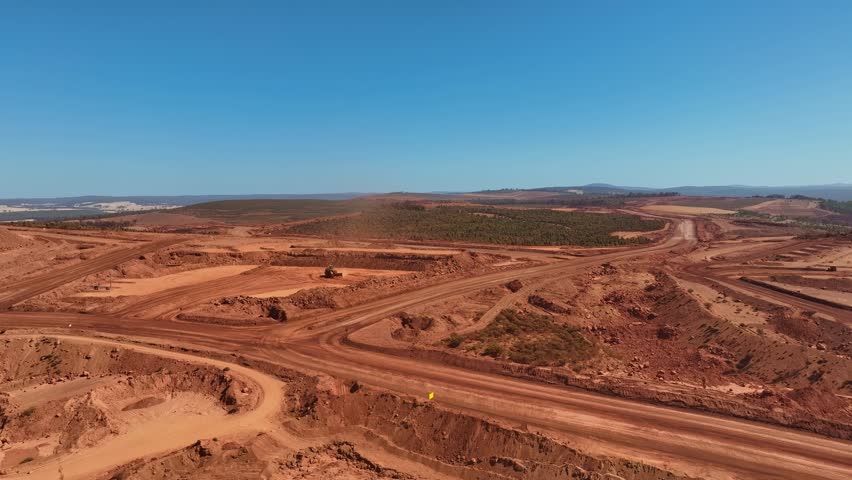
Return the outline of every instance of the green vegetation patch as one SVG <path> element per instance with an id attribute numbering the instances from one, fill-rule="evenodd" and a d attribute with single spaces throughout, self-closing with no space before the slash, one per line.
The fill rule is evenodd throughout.
<path id="1" fill-rule="evenodd" d="M 0 221 L 5 222 L 53 221 L 103 216 L 103 212 L 95 209 L 69 209 L 65 210 L 37 210 L 14 212 L 0 212 Z"/>
<path id="2" fill-rule="evenodd" d="M 618 231 L 653 231 L 662 228 L 666 224 L 659 220 L 645 220 L 638 216 L 626 214 L 606 214 L 558 211 L 547 209 L 517 209 L 486 207 L 441 206 L 428 209 L 411 201 L 369 208 L 357 216 L 325 220 L 293 226 L 289 231 L 293 233 L 356 239 L 380 238 L 385 239 L 453 241 L 518 245 L 553 245 L 616 246 L 648 242 L 645 238 L 624 239 L 611 235 Z"/>
<path id="3" fill-rule="evenodd" d="M 490 324 L 480 331 L 463 336 L 454 334 L 443 341 L 451 348 L 462 348 L 469 351 L 474 351 L 481 355 L 514 362 L 539 366 L 561 366 L 568 365 L 577 370 L 602 353 L 600 346 L 585 337 L 577 327 L 557 323 L 552 317 L 532 312 L 522 312 L 509 309 L 502 311 Z"/>
<path id="4" fill-rule="evenodd" d="M 322 217 L 356 213 L 371 203 L 363 200 L 313 200 L 309 199 L 301 200 L 275 199 L 250 199 L 248 200 L 227 200 L 203 203 L 171 210 L 167 212 L 191 215 L 196 217 L 229 223 L 249 224 L 254 223 L 273 223 L 295 221 Z"/>
<path id="5" fill-rule="evenodd" d="M 845 214 L 852 214 L 852 201 L 821 200 L 820 204 L 821 208 L 838 213 Z"/>

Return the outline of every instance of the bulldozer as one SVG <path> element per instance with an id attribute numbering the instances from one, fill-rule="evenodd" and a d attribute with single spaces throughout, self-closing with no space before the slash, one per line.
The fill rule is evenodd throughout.
<path id="1" fill-rule="evenodd" d="M 333 266 L 329 265 L 325 270 L 323 276 L 325 278 L 329 278 L 342 277 L 342 272 L 337 271 Z"/>

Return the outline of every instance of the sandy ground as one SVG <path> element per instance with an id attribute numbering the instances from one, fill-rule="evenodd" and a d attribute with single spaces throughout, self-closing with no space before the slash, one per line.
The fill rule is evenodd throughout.
<path id="1" fill-rule="evenodd" d="M 821 349 L 761 336 L 755 330 L 768 324 L 766 312 L 756 312 L 735 302 L 721 300 L 712 287 L 713 267 L 763 269 L 747 263 L 786 252 L 774 243 L 734 252 L 738 259 L 727 261 L 710 256 L 695 264 L 683 258 L 697 243 L 694 223 L 674 220 L 677 224 L 666 241 L 632 249 L 598 250 L 586 257 L 541 257 L 541 262 L 467 271 L 431 284 L 411 285 L 391 296 L 382 294 L 386 284 L 378 282 L 364 293 L 364 301 L 280 324 L 238 327 L 148 319 L 186 304 L 234 292 L 262 295 L 319 283 L 317 267 L 270 267 L 189 283 L 144 295 L 110 316 L 96 314 L 27 312 L 0 313 L 4 327 L 75 328 L 157 340 L 180 349 L 207 349 L 237 358 L 240 365 L 201 360 L 221 368 L 229 367 L 261 384 L 264 396 L 259 409 L 235 416 L 199 418 L 192 409 L 201 399 L 185 398 L 156 406 L 168 421 L 144 420 L 144 426 L 86 450 L 75 452 L 62 460 L 64 478 L 91 478 L 93 472 L 138 458 L 167 454 L 205 437 L 242 435 L 260 431 L 287 438 L 270 427 L 284 400 L 282 383 L 258 371 L 272 371 L 289 379 L 296 378 L 291 369 L 314 375 L 329 395 L 306 392 L 287 397 L 288 408 L 303 402 L 309 409 L 303 419 L 344 435 L 351 435 L 336 414 L 360 423 L 360 433 L 388 446 L 384 454 L 436 468 L 462 478 L 554 478 L 527 470 L 537 452 L 549 449 L 544 433 L 592 455 L 608 455 L 702 478 L 795 478 L 846 479 L 852 475 L 850 442 L 733 417 L 753 415 L 766 405 L 752 398 L 781 371 L 796 373 L 779 381 L 786 386 L 807 385 L 812 368 L 821 368 L 835 386 L 849 368 L 836 341 Z M 573 373 L 548 366 L 537 369 L 474 355 L 457 355 L 441 346 L 442 336 L 460 328 L 472 333 L 504 305 L 528 309 L 580 327 L 582 334 L 620 353 L 598 367 L 586 366 Z M 467 447 L 486 444 L 498 430 L 475 419 L 487 419 L 512 430 L 505 443 L 527 442 L 511 456 L 477 463 Z M 258 248 L 264 243 L 252 238 L 228 239 L 193 239 L 194 248 Z M 434 316 L 435 324 L 427 333 L 400 331 L 402 312 Z M 667 278 L 661 269 L 684 275 L 683 285 L 691 295 L 663 289 Z M 59 463 L 40 466 L 25 478 L 57 478 Z M 644 480 L 679 477 L 654 472 L 637 470 L 617 477 Z M 360 383 L 408 398 L 397 403 L 380 394 L 357 393 Z M 701 395 L 710 400 L 696 407 L 716 414 L 661 405 L 690 406 Z M 696 381 L 704 371 L 713 383 L 703 394 Z M 802 417 L 803 428 L 831 429 L 809 417 Z M 344 270 L 344 278 L 329 281 L 335 286 L 357 278 L 357 273 Z M 793 239 L 782 246 L 811 249 L 812 243 Z M 357 341 L 383 338 L 396 341 L 364 346 Z M 372 415 L 372 407 L 391 401 L 393 407 Z M 451 453 L 440 453 L 437 446 L 458 441 Z M 14 393 L 29 402 L 38 396 L 30 390 Z M 82 273 L 112 267 L 85 263 Z M 507 284 L 517 279 L 524 287 L 510 294 Z M 432 414 L 419 423 L 405 423 L 422 412 Z M 86 387 L 70 381 L 69 392 L 84 392 Z M 744 361 L 747 352 L 773 357 Z M 60 279 L 67 283 L 80 272 L 65 272 Z M 420 349 L 399 349 L 413 338 Z M 448 412 L 465 413 L 467 420 L 451 419 Z M 468 430 L 453 430 L 455 422 L 467 422 Z M 674 333 L 665 340 L 658 336 L 668 326 Z M 438 349 L 438 357 L 423 353 L 427 347 Z M 735 284 L 729 270 L 718 275 Z M 769 401 L 784 393 L 779 388 L 771 392 Z M 544 302 L 531 300 L 532 294 L 547 296 Z M 477 450 L 477 461 L 493 454 Z M 332 248 L 375 248 L 338 244 Z M 156 351 L 161 355 L 187 356 L 181 353 Z M 742 286 L 743 295 L 752 294 L 751 286 Z M 437 395 L 433 402 L 426 401 L 429 391 Z M 27 295 L 45 287 L 30 286 Z M 380 422 L 397 422 L 382 430 Z M 780 414 L 771 421 L 790 421 Z M 832 434 L 843 436 L 842 424 Z M 598 469 L 590 459 L 582 465 Z"/>
<path id="2" fill-rule="evenodd" d="M 51 461 L 28 468 L 24 474 L 12 474 L 5 477 L 12 479 L 18 478 L 52 480 L 63 478 L 67 480 L 92 478 L 95 474 L 138 458 L 164 453 L 188 445 L 200 438 L 207 438 L 268 430 L 274 417 L 281 407 L 283 383 L 267 375 L 235 364 L 137 345 L 128 344 L 106 339 L 96 339 L 85 337 L 57 336 L 65 341 L 72 341 L 104 345 L 116 345 L 144 353 L 194 363 L 201 363 L 231 370 L 250 379 L 263 389 L 262 403 L 250 412 L 228 416 L 220 415 L 214 419 L 209 415 L 196 413 L 214 411 L 207 399 L 186 395 L 154 407 L 155 411 L 138 415 L 150 415 L 145 421 L 139 423 L 131 430 L 88 449 L 80 450 Z"/>
<path id="3" fill-rule="evenodd" d="M 790 290 L 798 292 L 818 298 L 824 299 L 846 305 L 852 308 L 852 293 L 835 291 L 824 289 L 797 285 L 793 285 L 779 282 L 768 281 L 763 279 L 768 283 Z"/>
<path id="4" fill-rule="evenodd" d="M 778 215 L 800 217 L 820 217 L 832 215 L 832 212 L 820 209 L 818 201 L 812 200 L 786 199 L 774 199 L 751 206 L 743 209 L 770 215 Z"/>
<path id="5" fill-rule="evenodd" d="M 112 383 L 118 377 L 112 376 L 97 378 L 79 378 L 58 384 L 43 384 L 26 388 L 14 390 L 5 390 L 20 408 L 24 408 L 34 407 L 55 400 L 67 398 L 83 394 L 98 387 Z"/>
<path id="6" fill-rule="evenodd" d="M 255 296 L 259 298 L 266 298 L 281 294 L 293 294 L 303 289 L 318 286 L 340 287 L 350 285 L 366 279 L 386 276 L 390 277 L 406 273 L 392 270 L 357 269 L 340 268 L 344 276 L 326 280 L 321 277 L 323 269 L 315 267 L 300 267 L 274 266 L 248 270 L 244 274 L 224 276 L 157 291 L 143 296 L 139 296 L 127 303 L 117 305 L 119 314 L 128 315 L 164 318 L 220 298 L 238 296 Z M 196 309 L 194 313 L 203 312 Z"/>
<path id="7" fill-rule="evenodd" d="M 323 287 L 341 288 L 366 279 L 402 275 L 409 272 L 390 270 L 345 268 L 338 269 L 344 276 L 333 279 L 323 279 L 317 268 L 311 267 L 271 267 L 273 274 L 280 278 L 279 286 L 286 287 L 274 290 L 246 291 L 245 295 L 259 298 L 286 297 L 304 289 Z"/>
<path id="8" fill-rule="evenodd" d="M 370 252 L 374 253 L 389 252 L 400 254 L 444 255 L 454 255 L 460 253 L 460 249 L 389 243 L 383 244 L 373 244 L 368 242 L 329 240 L 314 238 L 292 237 L 274 237 L 268 238 L 245 236 L 245 230 L 239 230 L 235 233 L 231 228 L 231 235 L 214 237 L 190 243 L 187 246 L 201 252 L 215 253 L 238 252 L 286 251 L 304 249 L 322 249 L 330 251 L 349 252 Z"/>
<path id="9" fill-rule="evenodd" d="M 131 279 L 116 279 L 111 282 L 111 289 L 104 289 L 108 285 L 103 285 L 96 291 L 88 291 L 79 293 L 74 296 L 83 297 L 102 297 L 135 296 L 147 295 L 175 288 L 197 284 L 203 282 L 239 275 L 254 269 L 258 265 L 230 265 L 197 269 L 153 278 Z"/>
<path id="10" fill-rule="evenodd" d="M 852 267 L 852 246 L 840 244 L 832 246 L 829 248 L 811 249 L 807 250 L 801 249 L 790 250 L 764 259 L 785 267 L 796 268 L 818 267 L 825 268 L 832 265 L 838 268 L 848 269 Z"/>
<path id="11" fill-rule="evenodd" d="M 124 244 L 102 248 L 86 248 L 84 252 L 54 258 L 47 263 L 43 262 L 44 253 L 42 244 L 33 249 L 24 249 L 21 255 L 8 259 L 13 280 L 5 282 L 0 288 L 0 309 L 6 309 L 20 302 L 45 293 L 95 273 L 100 272 L 155 250 L 179 243 L 183 239 L 171 237 L 156 237 L 150 241 Z M 59 248 L 67 248 L 63 241 Z M 22 271 L 27 272 L 23 274 L 14 274 Z M 75 248 L 80 250 L 79 244 Z"/>
<path id="12" fill-rule="evenodd" d="M 685 256 L 691 261 L 710 261 L 716 259 L 720 260 L 725 259 L 734 260 L 740 256 L 745 255 L 753 251 L 759 251 L 776 242 L 780 241 L 791 240 L 792 237 L 753 238 L 738 240 L 722 241 L 707 243 L 700 246 Z"/>
<path id="13" fill-rule="evenodd" d="M 735 211 L 715 208 L 686 206 L 666 205 L 648 205 L 641 208 L 651 212 L 696 215 L 706 215 L 710 214 L 725 215 L 735 214 Z"/>
<path id="14" fill-rule="evenodd" d="M 618 231 L 612 233 L 611 235 L 614 236 L 627 239 L 652 236 L 656 234 L 660 234 L 666 231 L 669 227 L 668 223 L 667 225 L 660 229 L 652 231 L 644 232 Z"/>
<path id="15" fill-rule="evenodd" d="M 729 298 L 722 292 L 700 283 L 680 279 L 676 281 L 701 304 L 707 311 L 732 323 L 758 330 L 763 334 L 777 340 L 787 342 L 789 338 L 776 332 L 769 324 L 769 315 L 765 312 L 734 299 Z"/>

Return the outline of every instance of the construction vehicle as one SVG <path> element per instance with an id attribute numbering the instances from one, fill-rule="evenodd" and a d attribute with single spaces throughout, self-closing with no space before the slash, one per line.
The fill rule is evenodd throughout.
<path id="1" fill-rule="evenodd" d="M 340 277 L 343 275 L 342 272 L 338 272 L 333 266 L 329 265 L 325 270 L 323 277 L 326 278 L 331 278 Z"/>

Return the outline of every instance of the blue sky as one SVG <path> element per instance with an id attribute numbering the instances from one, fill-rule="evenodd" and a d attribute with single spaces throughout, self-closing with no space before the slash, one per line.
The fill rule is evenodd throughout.
<path id="1" fill-rule="evenodd" d="M 353 191 L 442 191 L 600 183 L 653 187 L 720 184 L 777 185 L 852 182 L 852 1 L 600 1 L 260 2 L 50 2 L 0 1 L 0 197 L 99 194 L 299 193 Z"/>

